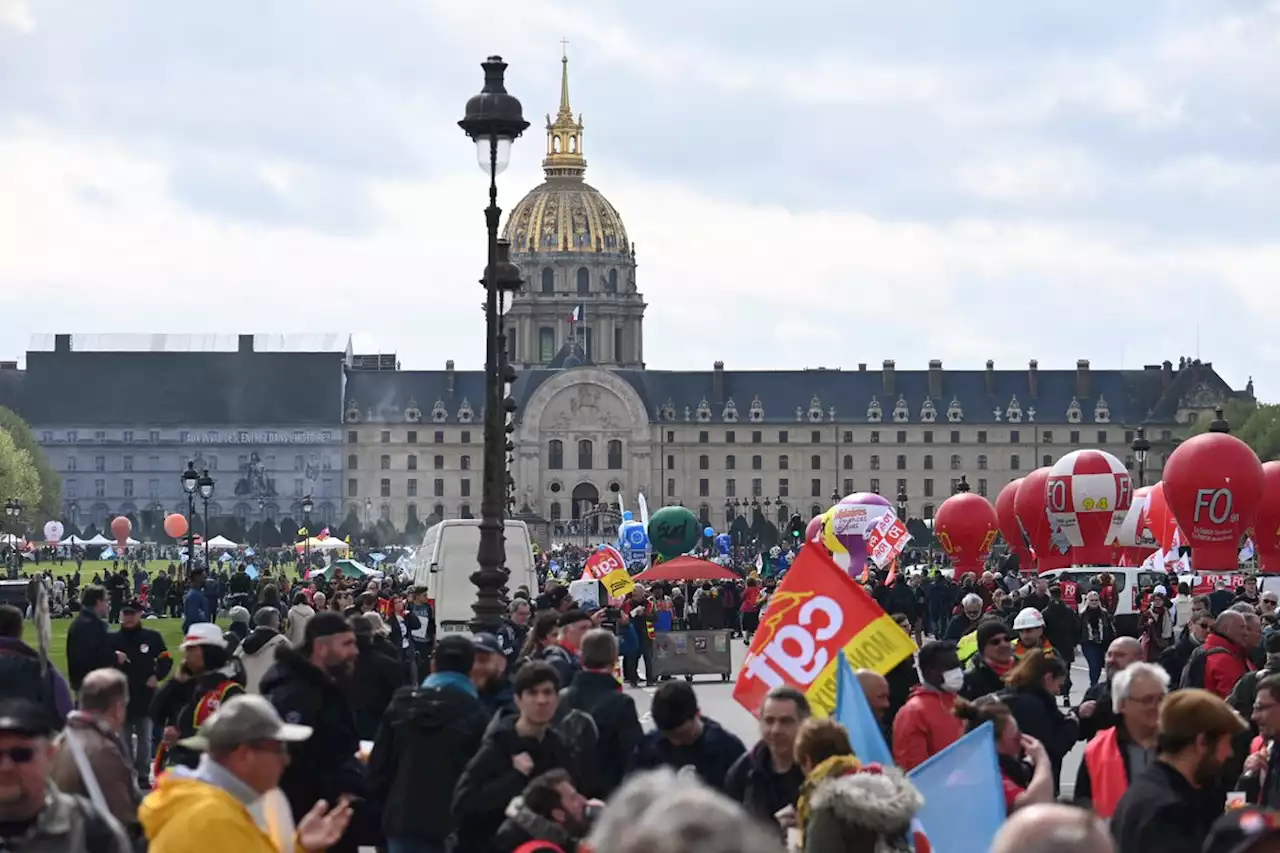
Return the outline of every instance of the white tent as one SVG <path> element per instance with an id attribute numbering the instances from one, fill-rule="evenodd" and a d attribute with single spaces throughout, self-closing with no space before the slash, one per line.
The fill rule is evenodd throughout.
<path id="1" fill-rule="evenodd" d="M 244 547 L 220 535 L 208 540 L 208 548 L 212 550 L 232 550 Z"/>
<path id="2" fill-rule="evenodd" d="M 13 546 L 23 543 L 25 540 L 13 534 L 4 534 L 0 536 L 0 545 Z"/>
<path id="3" fill-rule="evenodd" d="M 73 535 L 59 541 L 59 546 L 81 545 L 86 544 L 87 540 Z"/>
<path id="4" fill-rule="evenodd" d="M 141 544 L 141 542 L 132 538 L 133 537 L 128 537 L 125 544 L 130 547 L 137 546 Z"/>
<path id="5" fill-rule="evenodd" d="M 317 549 L 322 551 L 339 550 L 347 550 L 351 547 L 346 543 L 336 537 L 329 537 L 322 540 L 318 540 L 313 546 L 313 550 Z"/>
<path id="6" fill-rule="evenodd" d="M 92 538 L 84 542 L 85 545 L 98 545 L 105 546 L 114 544 L 113 540 L 108 539 L 99 533 Z"/>

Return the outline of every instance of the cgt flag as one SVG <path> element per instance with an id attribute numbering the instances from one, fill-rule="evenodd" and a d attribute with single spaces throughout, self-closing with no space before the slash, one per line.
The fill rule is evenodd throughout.
<path id="1" fill-rule="evenodd" d="M 853 669 L 868 669 L 884 674 L 913 653 L 916 645 L 858 584 L 843 571 L 819 547 L 809 542 L 802 549 L 769 602 L 737 678 L 733 698 L 755 715 L 770 688 L 786 684 L 803 691 L 817 714 L 831 715 L 837 703 L 837 666 L 841 652 Z"/>

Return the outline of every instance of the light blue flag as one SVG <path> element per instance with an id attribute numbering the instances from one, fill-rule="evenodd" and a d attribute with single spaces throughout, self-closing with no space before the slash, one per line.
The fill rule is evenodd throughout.
<path id="1" fill-rule="evenodd" d="M 850 742 L 859 761 L 863 763 L 877 763 L 887 767 L 893 765 L 893 757 L 874 714 L 846 655 L 841 655 L 837 671 L 836 705 L 833 718 L 848 731 Z"/>
<path id="2" fill-rule="evenodd" d="M 245 574 L 252 579 L 257 579 L 259 575 L 259 570 L 255 565 L 251 564 L 245 567 Z"/>
<path id="3" fill-rule="evenodd" d="M 931 839 L 947 838 L 946 853 L 987 853 L 1006 816 L 1002 779 L 996 755 L 993 726 L 988 722 L 931 757 L 908 774 L 910 780 L 924 797 L 924 805 L 916 816 Z"/>

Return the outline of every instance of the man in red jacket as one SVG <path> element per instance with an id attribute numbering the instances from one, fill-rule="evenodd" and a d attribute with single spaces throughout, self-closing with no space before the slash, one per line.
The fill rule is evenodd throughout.
<path id="1" fill-rule="evenodd" d="M 954 642 L 929 641 L 920 648 L 917 658 L 922 683 L 913 688 L 907 701 L 894 718 L 893 731 L 893 754 L 895 764 L 906 773 L 963 736 L 963 723 L 952 713 L 956 696 L 963 686 L 964 676 Z"/>
<path id="2" fill-rule="evenodd" d="M 1212 633 L 1205 641 L 1199 653 L 1204 655 L 1204 688 L 1225 700 L 1242 676 L 1256 668 L 1250 659 L 1250 653 L 1261 637 L 1260 621 L 1257 615 L 1228 610 L 1221 613 L 1216 619 Z"/>

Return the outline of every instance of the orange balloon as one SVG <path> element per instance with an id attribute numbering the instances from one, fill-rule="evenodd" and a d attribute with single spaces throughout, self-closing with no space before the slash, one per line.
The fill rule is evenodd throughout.
<path id="1" fill-rule="evenodd" d="M 123 543 L 128 539 L 132 526 L 128 518 L 120 516 L 112 520 L 110 527 L 118 542 Z"/>
<path id="2" fill-rule="evenodd" d="M 181 538 L 187 534 L 188 530 L 188 522 L 185 516 L 175 513 L 167 516 L 164 521 L 163 525 L 165 533 L 171 537 L 177 539 Z"/>

